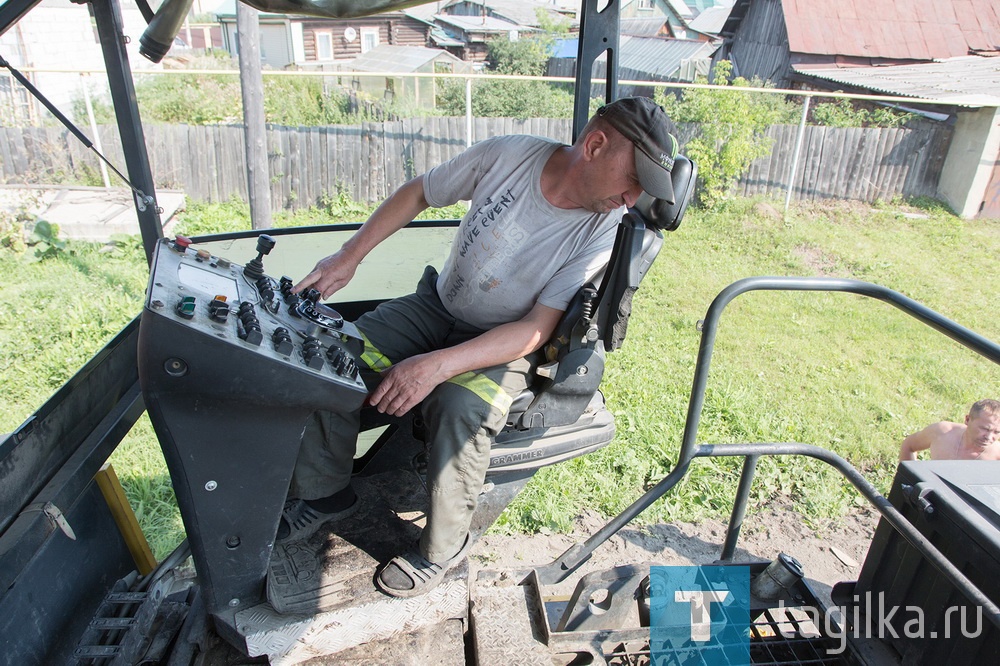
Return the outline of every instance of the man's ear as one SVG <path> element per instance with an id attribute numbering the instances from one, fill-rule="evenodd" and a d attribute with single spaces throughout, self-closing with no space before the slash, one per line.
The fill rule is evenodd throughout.
<path id="1" fill-rule="evenodd" d="M 592 160 L 608 148 L 610 140 L 607 134 L 603 130 L 597 129 L 590 132 L 584 139 L 584 156 L 588 161 Z"/>

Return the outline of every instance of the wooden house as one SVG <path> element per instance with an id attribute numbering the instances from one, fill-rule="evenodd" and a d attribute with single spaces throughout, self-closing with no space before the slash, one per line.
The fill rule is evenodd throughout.
<path id="1" fill-rule="evenodd" d="M 781 87 L 805 87 L 816 90 L 836 90 L 932 100 L 936 103 L 911 106 L 932 110 L 953 120 L 955 130 L 944 163 L 937 193 L 962 217 L 1000 217 L 1000 65 L 1000 5 L 994 0 L 915 0 L 906 3 L 890 0 L 737 0 L 721 34 L 725 41 L 714 58 L 731 60 L 736 74 L 749 78 L 759 77 Z"/>

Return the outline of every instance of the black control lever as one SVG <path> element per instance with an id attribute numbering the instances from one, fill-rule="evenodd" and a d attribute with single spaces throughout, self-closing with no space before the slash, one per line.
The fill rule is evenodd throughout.
<path id="1" fill-rule="evenodd" d="M 269 253 L 275 245 L 275 240 L 267 234 L 261 234 L 258 238 L 256 249 L 258 253 L 257 257 L 248 262 L 244 267 L 244 275 L 250 280 L 255 281 L 259 279 L 264 275 L 263 256 Z"/>

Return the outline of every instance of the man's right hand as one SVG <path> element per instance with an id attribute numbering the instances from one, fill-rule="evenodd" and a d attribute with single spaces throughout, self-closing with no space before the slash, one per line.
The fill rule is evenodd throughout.
<path id="1" fill-rule="evenodd" d="M 313 270 L 292 288 L 293 293 L 298 293 L 310 287 L 318 290 L 324 300 L 348 284 L 355 274 L 358 264 L 342 250 L 337 252 L 322 259 L 317 263 Z"/>

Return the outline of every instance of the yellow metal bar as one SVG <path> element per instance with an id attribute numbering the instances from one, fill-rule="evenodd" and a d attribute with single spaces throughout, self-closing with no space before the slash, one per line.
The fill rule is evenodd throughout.
<path id="1" fill-rule="evenodd" d="M 116 523 L 136 564 L 139 573 L 144 576 L 156 569 L 157 563 L 120 482 L 111 464 L 107 463 L 95 474 L 95 479 L 110 509 Z"/>

